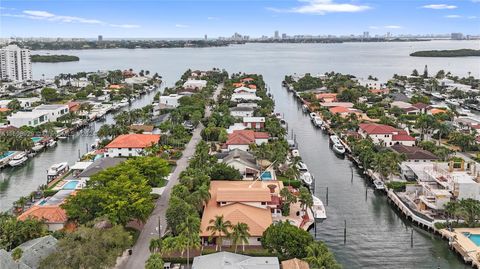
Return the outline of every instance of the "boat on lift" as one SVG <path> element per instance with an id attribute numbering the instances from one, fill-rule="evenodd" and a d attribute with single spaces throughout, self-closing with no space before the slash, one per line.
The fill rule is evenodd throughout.
<path id="1" fill-rule="evenodd" d="M 374 184 L 376 189 L 379 190 L 383 190 L 385 189 L 385 185 L 384 184 L 381 180 L 377 179 L 373 182 Z"/>
<path id="2" fill-rule="evenodd" d="M 326 219 L 327 218 L 326 214 L 326 210 L 324 205 L 320 198 L 317 197 L 312 194 L 313 201 L 313 205 L 311 209 L 313 213 L 315 220 L 319 220 L 322 221 Z"/>

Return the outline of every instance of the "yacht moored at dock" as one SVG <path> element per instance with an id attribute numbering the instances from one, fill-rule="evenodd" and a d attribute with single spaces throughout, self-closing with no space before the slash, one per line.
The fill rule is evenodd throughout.
<path id="1" fill-rule="evenodd" d="M 22 165 L 24 163 L 28 160 L 28 158 L 25 152 L 21 152 L 12 158 L 12 160 L 10 160 L 8 164 L 13 167 Z"/>
<path id="2" fill-rule="evenodd" d="M 333 143 L 332 148 L 334 152 L 340 155 L 343 155 L 345 152 L 346 151 L 345 148 L 338 137 L 339 136 L 333 135 L 331 136 L 330 137 L 330 141 Z"/>
<path id="3" fill-rule="evenodd" d="M 310 172 L 305 172 L 300 174 L 300 178 L 303 183 L 309 186 L 311 186 L 313 182 L 313 177 Z"/>
<path id="4" fill-rule="evenodd" d="M 62 162 L 52 165 L 47 171 L 47 182 L 49 182 L 68 171 L 69 167 L 67 162 Z"/>
<path id="5" fill-rule="evenodd" d="M 322 127 L 323 123 L 322 118 L 318 116 L 317 116 L 312 119 L 314 126 L 318 128 Z"/>
<path id="6" fill-rule="evenodd" d="M 312 194 L 313 201 L 313 205 L 311 209 L 313 213 L 315 220 L 319 220 L 322 221 L 326 219 L 327 218 L 326 213 L 326 211 L 323 203 L 320 198 L 317 197 Z"/>

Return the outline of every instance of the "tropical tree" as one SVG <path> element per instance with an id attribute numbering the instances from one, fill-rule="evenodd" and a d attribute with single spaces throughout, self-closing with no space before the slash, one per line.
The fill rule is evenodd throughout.
<path id="1" fill-rule="evenodd" d="M 441 145 L 441 139 L 443 135 L 448 135 L 452 130 L 451 126 L 445 123 L 438 121 L 435 125 L 435 129 L 437 130 L 438 136 L 438 145 Z"/>
<path id="2" fill-rule="evenodd" d="M 199 188 L 190 195 L 192 201 L 195 205 L 198 210 L 200 211 L 202 210 L 204 205 L 210 200 L 211 196 L 210 192 L 209 191 L 209 186 L 206 184 L 202 184 Z"/>
<path id="3" fill-rule="evenodd" d="M 480 215 L 480 201 L 473 199 L 470 198 L 466 199 L 459 200 L 460 214 L 464 220 L 466 225 L 469 227 L 475 227 L 478 222 L 477 221 Z"/>
<path id="4" fill-rule="evenodd" d="M 330 252 L 327 246 L 322 242 L 317 241 L 312 243 L 306 247 L 307 255 L 304 259 L 307 263 L 308 262 L 311 268 L 337 269 L 341 269 L 342 267 L 335 259 L 334 255 Z"/>
<path id="5" fill-rule="evenodd" d="M 459 146 L 461 151 L 463 152 L 469 149 L 473 144 L 475 140 L 475 136 L 469 133 L 467 134 L 456 131 L 450 134 L 449 142 L 457 146 Z"/>
<path id="6" fill-rule="evenodd" d="M 12 254 L 11 255 L 13 260 L 17 263 L 19 262 L 22 257 L 23 254 L 23 250 L 20 248 L 15 248 L 12 252 Z"/>
<path id="7" fill-rule="evenodd" d="M 211 219 L 209 222 L 210 225 L 207 227 L 207 231 L 211 231 L 211 237 L 217 236 L 216 237 L 216 251 L 220 250 L 221 252 L 222 246 L 222 242 L 223 236 L 224 236 L 228 237 L 229 233 L 229 230 L 232 226 L 231 222 L 227 220 L 227 221 L 224 220 L 224 216 L 222 215 L 220 216 L 215 216 L 215 219 Z"/>
<path id="8" fill-rule="evenodd" d="M 309 190 L 305 187 L 300 187 L 299 191 L 299 195 L 298 200 L 300 203 L 302 209 L 306 214 L 307 209 L 312 207 L 313 205 L 313 198 Z"/>
<path id="9" fill-rule="evenodd" d="M 383 179 L 385 179 L 392 174 L 396 175 L 400 172 L 398 166 L 400 162 L 404 160 L 404 156 L 391 151 L 381 151 L 383 152 L 376 153 L 373 158 L 372 166 L 374 171 L 380 174 Z"/>
<path id="10" fill-rule="evenodd" d="M 184 223 L 181 224 L 179 228 L 180 232 L 180 236 L 182 236 L 186 239 L 184 241 L 185 243 L 184 248 L 186 249 L 187 255 L 187 268 L 189 268 L 190 252 L 190 248 L 197 249 L 200 247 L 200 235 L 199 237 L 200 229 L 200 218 L 196 215 L 191 215 L 186 218 Z"/>
<path id="11" fill-rule="evenodd" d="M 306 246 L 312 243 L 313 239 L 309 232 L 290 224 L 290 223 L 286 221 L 284 222 L 280 222 L 269 226 L 264 232 L 261 239 L 262 246 L 270 252 L 276 254 L 282 259 L 303 258 L 307 256 Z"/>
<path id="12" fill-rule="evenodd" d="M 292 203 L 296 203 L 297 201 L 297 197 L 290 192 L 288 188 L 282 188 L 280 191 L 280 197 L 281 195 L 283 205 L 282 210 L 282 215 L 284 216 L 288 216 L 290 212 L 290 207 Z"/>
<path id="13" fill-rule="evenodd" d="M 249 228 L 247 224 L 245 223 L 240 222 L 235 225 L 233 225 L 231 229 L 232 231 L 230 235 L 230 237 L 235 246 L 235 253 L 237 252 L 237 248 L 239 243 L 243 244 L 242 245 L 242 251 L 245 252 L 245 244 L 249 242 L 250 233 L 249 232 Z"/>
<path id="14" fill-rule="evenodd" d="M 419 116 L 416 121 L 415 127 L 421 129 L 421 133 L 422 139 L 423 140 L 426 133 L 433 129 L 436 125 L 436 120 L 434 116 L 426 114 L 423 114 Z"/>
<path id="15" fill-rule="evenodd" d="M 150 252 L 153 253 L 161 253 L 162 249 L 163 243 L 161 238 L 156 239 L 154 238 L 153 237 L 150 241 L 149 248 Z"/>
<path id="16" fill-rule="evenodd" d="M 449 217 L 453 219 L 453 218 L 456 219 L 456 223 L 458 224 L 459 223 L 460 213 L 460 209 L 461 209 L 459 204 L 458 201 L 449 201 L 445 206 L 445 212 Z"/>
<path id="17" fill-rule="evenodd" d="M 154 253 L 150 255 L 145 264 L 145 268 L 148 269 L 164 269 L 164 261 L 163 261 L 161 256 L 157 253 Z"/>

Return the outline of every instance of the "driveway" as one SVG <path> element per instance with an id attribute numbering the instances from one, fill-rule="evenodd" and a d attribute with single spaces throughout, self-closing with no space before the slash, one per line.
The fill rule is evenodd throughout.
<path id="1" fill-rule="evenodd" d="M 157 200 L 155 208 L 153 212 L 148 219 L 142 230 L 138 239 L 132 249 L 132 255 L 123 260 L 116 268 L 127 269 L 135 269 L 144 268 L 146 261 L 150 255 L 149 246 L 151 238 L 158 238 L 159 235 L 158 230 L 159 223 L 160 223 L 162 235 L 164 234 L 167 225 L 165 216 L 169 201 L 172 187 L 178 183 L 180 173 L 186 169 L 188 165 L 188 160 L 194 155 L 196 146 L 201 140 L 201 132 L 205 127 L 200 123 L 193 132 L 192 137 L 185 149 L 181 158 L 177 161 L 177 165 L 170 178 L 161 197 Z M 213 99 L 216 101 L 219 94 L 223 87 L 221 83 L 217 88 L 213 95 Z M 207 107 L 204 115 L 208 118 L 211 114 L 211 107 Z"/>

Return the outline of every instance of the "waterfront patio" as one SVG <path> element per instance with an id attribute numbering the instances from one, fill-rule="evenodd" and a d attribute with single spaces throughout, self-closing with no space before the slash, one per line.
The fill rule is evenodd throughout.
<path id="1" fill-rule="evenodd" d="M 441 234 L 446 236 L 449 238 L 451 247 L 457 252 L 461 255 L 466 262 L 470 262 L 478 268 L 480 268 L 480 261 L 479 257 L 480 251 L 480 246 L 478 245 L 467 236 L 472 235 L 480 235 L 480 228 L 456 228 L 452 231 L 448 231 L 447 229 L 442 229 L 440 232 Z"/>

